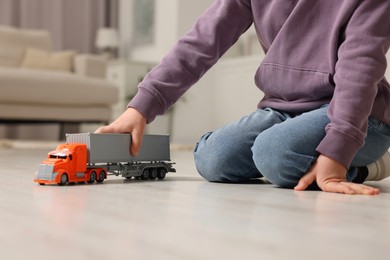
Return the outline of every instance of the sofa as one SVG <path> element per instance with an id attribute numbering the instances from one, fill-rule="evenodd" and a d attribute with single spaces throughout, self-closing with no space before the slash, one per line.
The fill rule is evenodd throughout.
<path id="1" fill-rule="evenodd" d="M 74 51 L 52 51 L 52 39 L 47 31 L 41 30 L 22 29 L 6 26 L 0 26 L 0 123 L 6 124 L 15 123 L 46 123 L 50 122 L 59 123 L 108 123 L 112 118 L 112 106 L 118 102 L 119 92 L 117 87 L 105 79 L 106 59 L 94 55 L 78 54 Z"/>

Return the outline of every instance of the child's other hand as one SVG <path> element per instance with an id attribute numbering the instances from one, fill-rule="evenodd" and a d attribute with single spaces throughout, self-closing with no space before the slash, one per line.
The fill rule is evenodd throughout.
<path id="1" fill-rule="evenodd" d="M 106 126 L 102 126 L 95 131 L 95 133 L 129 133 L 132 135 L 132 139 L 130 151 L 133 156 L 136 156 L 141 146 L 142 142 L 143 135 L 146 124 L 146 120 L 144 116 L 139 112 L 133 108 L 129 108 L 114 121 L 110 124 Z"/>
<path id="2" fill-rule="evenodd" d="M 329 192 L 349 194 L 355 194 L 374 195 L 379 194 L 379 189 L 374 188 L 366 185 L 353 183 L 346 181 L 346 173 L 347 171 L 344 166 L 335 160 L 324 155 L 320 155 L 309 171 L 301 178 L 298 184 L 294 189 L 300 191 L 305 190 L 309 185 L 315 181 L 322 191 Z"/>

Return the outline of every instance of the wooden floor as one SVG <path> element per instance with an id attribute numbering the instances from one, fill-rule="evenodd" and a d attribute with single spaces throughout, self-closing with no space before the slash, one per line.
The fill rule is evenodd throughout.
<path id="1" fill-rule="evenodd" d="M 33 182 L 33 176 L 38 164 L 46 155 L 49 149 L 11 149 L 1 148 L 0 156 L 0 259 L 73 259 L 222 259 L 376 259 L 390 259 L 390 179 L 375 183 L 383 193 L 374 197 L 341 195 L 318 192 L 296 192 L 259 183 L 240 185 L 207 183 L 198 176 L 192 160 L 191 151 L 173 151 L 172 158 L 176 162 L 177 173 L 169 174 L 164 181 L 138 181 L 112 176 L 102 184 L 63 186 L 39 186 Z"/>

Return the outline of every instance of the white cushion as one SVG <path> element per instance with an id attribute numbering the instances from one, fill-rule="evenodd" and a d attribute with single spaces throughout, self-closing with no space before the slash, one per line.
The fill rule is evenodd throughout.
<path id="1" fill-rule="evenodd" d="M 115 104 L 118 100 L 118 88 L 113 84 L 103 80 L 96 79 L 80 76 L 74 74 L 54 71 L 27 69 L 20 68 L 20 69 L 2 67 L 0 70 L 0 102 L 11 103 L 45 104 L 72 105 L 82 106 Z"/>
<path id="2" fill-rule="evenodd" d="M 21 65 L 22 68 L 28 68 L 43 69 L 64 71 L 69 72 L 73 72 L 73 68 L 74 58 L 77 52 L 70 50 L 66 51 L 50 52 L 43 50 L 32 48 L 27 48 L 24 58 Z"/>
<path id="3" fill-rule="evenodd" d="M 25 53 L 27 47 L 37 48 L 42 50 L 51 51 L 52 45 L 51 38 L 48 32 L 43 30 L 39 30 L 21 29 L 16 28 L 7 26 L 0 26 L 0 66 L 9 66 L 16 67 L 20 66 Z"/>

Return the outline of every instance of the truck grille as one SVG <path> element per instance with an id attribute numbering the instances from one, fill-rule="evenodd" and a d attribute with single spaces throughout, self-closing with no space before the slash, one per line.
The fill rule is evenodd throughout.
<path id="1" fill-rule="evenodd" d="M 53 173 L 54 165 L 40 164 L 38 168 L 37 175 L 37 179 L 42 180 L 52 180 L 53 177 L 54 179 Z"/>

